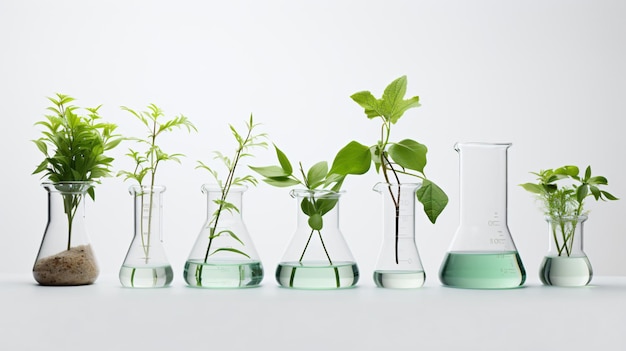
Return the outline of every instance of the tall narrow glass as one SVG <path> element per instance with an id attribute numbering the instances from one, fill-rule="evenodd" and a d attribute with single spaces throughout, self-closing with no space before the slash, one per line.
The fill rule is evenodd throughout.
<path id="1" fill-rule="evenodd" d="M 119 278 L 122 285 L 126 287 L 139 288 L 155 288 L 169 286 L 173 279 L 173 270 L 166 256 L 163 244 L 162 220 L 163 212 L 163 192 L 167 189 L 163 186 L 144 186 L 134 185 L 128 189 L 134 201 L 134 235 L 128 251 L 119 273 Z"/>
<path id="2" fill-rule="evenodd" d="M 514 243 L 507 224 L 507 153 L 510 143 L 456 143 L 455 148 L 460 158 L 460 222 L 451 245 L 440 268 L 439 277 L 443 284 L 451 287 L 485 289 L 499 289 L 520 287 L 524 282 L 526 275 L 522 262 Z"/>
<path id="3" fill-rule="evenodd" d="M 373 189 L 380 193 L 383 199 L 383 241 L 375 268 L 374 275 L 374 282 L 378 287 L 387 288 L 418 288 L 422 286 L 425 280 L 425 275 L 416 244 L 415 239 L 415 207 L 416 191 L 422 184 L 398 184 L 378 183 Z"/>

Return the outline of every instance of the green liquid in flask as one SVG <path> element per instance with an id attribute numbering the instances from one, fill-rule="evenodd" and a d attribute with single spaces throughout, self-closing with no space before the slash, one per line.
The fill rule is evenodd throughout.
<path id="1" fill-rule="evenodd" d="M 138 267 L 123 265 L 120 270 L 119 276 L 121 284 L 126 287 L 143 288 L 165 287 L 170 285 L 173 279 L 173 271 L 170 265 L 155 267 L 144 266 Z"/>
<path id="2" fill-rule="evenodd" d="M 259 285 L 263 278 L 263 271 L 262 264 L 257 261 L 245 261 L 241 262 L 233 261 L 228 261 L 220 262 L 212 261 L 205 263 L 201 260 L 189 260 L 185 263 L 184 272 L 184 278 L 188 285 L 192 287 L 215 288 L 240 288 L 255 287 Z"/>
<path id="3" fill-rule="evenodd" d="M 346 288 L 354 286 L 357 282 L 359 278 L 359 272 L 357 266 L 354 262 L 335 262 L 331 265 L 326 262 L 283 262 L 278 265 L 276 272 L 276 279 L 280 286 L 299 289 L 329 289 Z"/>
<path id="4" fill-rule="evenodd" d="M 546 285 L 562 286 L 566 287 L 583 286 L 587 285 L 591 281 L 592 275 L 592 270 L 588 259 L 586 256 L 578 257 L 560 257 L 544 257 L 540 271 L 540 280 Z"/>
<path id="5" fill-rule="evenodd" d="M 520 258 L 516 251 L 504 252 L 480 252 L 458 251 L 456 252 L 448 252 L 439 273 L 441 282 L 445 285 L 452 287 L 475 289 L 503 289 L 520 287 L 525 282 L 526 274 Z"/>

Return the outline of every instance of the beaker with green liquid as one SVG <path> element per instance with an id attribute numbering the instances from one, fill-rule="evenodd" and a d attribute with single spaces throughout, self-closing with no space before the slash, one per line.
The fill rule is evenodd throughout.
<path id="1" fill-rule="evenodd" d="M 275 276 L 279 285 L 286 288 L 303 289 L 336 289 L 349 288 L 355 286 L 359 278 L 359 270 L 356 263 L 339 227 L 339 202 L 342 191 L 299 189 L 290 191 L 291 196 L 297 200 L 297 228 L 276 270 Z"/>
<path id="2" fill-rule="evenodd" d="M 452 242 L 441 266 L 439 274 L 440 281 L 446 286 L 459 288 L 482 289 L 503 289 L 521 287 L 526 279 L 525 270 L 507 225 L 507 153 L 510 143 L 489 143 L 469 142 L 455 144 L 455 150 L 459 153 L 460 167 L 460 222 Z"/>

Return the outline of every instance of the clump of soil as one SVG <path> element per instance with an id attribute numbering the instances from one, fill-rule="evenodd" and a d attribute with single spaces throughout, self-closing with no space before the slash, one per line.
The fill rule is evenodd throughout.
<path id="1" fill-rule="evenodd" d="M 40 285 L 63 285 L 68 286 L 92 284 L 98 276 L 99 272 L 96 261 L 91 248 L 89 245 L 81 245 L 51 256 L 45 257 L 38 260 L 35 264 L 33 271 L 34 278 Z"/>

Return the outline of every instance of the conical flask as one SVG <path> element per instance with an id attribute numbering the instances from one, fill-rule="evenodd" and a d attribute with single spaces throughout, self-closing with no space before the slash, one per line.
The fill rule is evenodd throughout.
<path id="1" fill-rule="evenodd" d="M 134 234 L 128 251 L 119 273 L 119 279 L 121 284 L 126 287 L 139 288 L 155 288 L 169 286 L 173 279 L 173 270 L 166 256 L 163 244 L 162 222 L 163 200 L 163 192 L 167 189 L 163 186 L 144 186 L 134 185 L 129 188 L 129 193 L 133 196 L 134 204 Z"/>
<path id="2" fill-rule="evenodd" d="M 276 270 L 276 280 L 282 287 L 301 289 L 333 289 L 348 288 L 354 286 L 359 278 L 359 270 L 350 250 L 339 228 L 339 200 L 342 193 L 328 190 L 308 190 L 300 189 L 291 191 L 291 196 L 297 199 L 297 228 Z"/>
<path id="3" fill-rule="evenodd" d="M 383 240 L 374 272 L 374 281 L 378 287 L 387 288 L 418 288 L 422 286 L 425 280 L 425 275 L 416 244 L 415 239 L 415 207 L 416 191 L 422 185 L 413 183 L 401 184 L 378 183 L 373 189 L 380 193 L 383 199 Z"/>
<path id="4" fill-rule="evenodd" d="M 460 165 L 460 222 L 451 245 L 445 257 L 439 273 L 440 280 L 446 286 L 462 288 L 493 289 L 515 288 L 523 284 L 526 276 L 525 270 L 510 233 L 507 222 L 507 153 L 510 143 L 456 143 L 455 150 L 459 153 Z"/>
<path id="5" fill-rule="evenodd" d="M 262 265 L 242 216 L 242 198 L 247 186 L 231 186 L 225 193 L 219 186 L 206 184 L 202 186 L 202 192 L 207 196 L 207 217 L 186 262 L 184 270 L 184 279 L 189 286 L 200 288 L 242 288 L 259 286 L 264 274 Z"/>
<path id="6" fill-rule="evenodd" d="M 34 278 L 40 285 L 63 286 L 69 286 L 93 284 L 99 275 L 99 268 L 88 237 L 85 222 L 84 204 L 88 190 L 93 186 L 93 182 L 85 181 L 43 183 L 42 185 L 48 193 L 48 220 L 39 251 L 33 269 Z"/>

